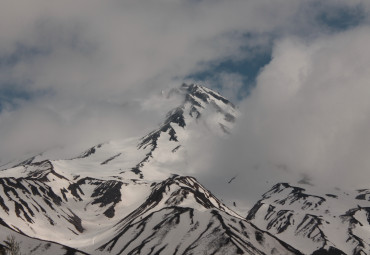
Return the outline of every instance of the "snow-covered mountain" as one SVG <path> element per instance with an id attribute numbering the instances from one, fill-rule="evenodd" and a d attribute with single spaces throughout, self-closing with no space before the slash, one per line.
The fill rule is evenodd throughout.
<path id="1" fill-rule="evenodd" d="M 188 176 L 194 142 L 206 136 L 227 137 L 230 132 L 239 113 L 233 104 L 216 92 L 201 86 L 183 84 L 180 88 L 171 90 L 167 96 L 180 95 L 184 100 L 180 105 L 169 112 L 161 125 L 145 136 L 107 142 L 94 146 L 79 154 L 67 159 L 56 159 L 55 152 L 45 152 L 6 163 L 0 169 L 0 244 L 5 245 L 6 237 L 12 234 L 19 241 L 23 251 L 28 254 L 256 254 L 311 254 L 318 251 L 343 252 L 347 254 L 369 254 L 369 210 L 367 206 L 370 195 L 370 190 L 359 190 L 353 198 L 344 194 L 311 195 L 301 188 L 291 186 L 287 184 L 278 184 L 255 205 L 246 218 L 231 209 L 198 182 L 194 177 Z M 336 228 L 345 228 L 340 234 L 336 235 Z"/>
<path id="2" fill-rule="evenodd" d="M 367 198 L 368 190 L 363 190 L 351 192 L 346 192 L 338 189 L 332 190 L 332 194 L 324 192 L 318 193 L 317 187 L 306 185 L 304 187 L 292 186 L 287 183 L 278 183 L 270 190 L 263 195 L 261 200 L 256 203 L 247 216 L 247 220 L 280 239 L 296 247 L 305 254 L 326 254 L 325 251 L 329 254 L 369 254 L 370 250 L 370 204 Z"/>

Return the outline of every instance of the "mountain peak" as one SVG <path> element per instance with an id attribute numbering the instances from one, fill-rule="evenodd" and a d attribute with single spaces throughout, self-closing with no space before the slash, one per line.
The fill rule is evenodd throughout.
<path id="1" fill-rule="evenodd" d="M 231 108 L 235 108 L 235 106 L 228 100 L 217 92 L 213 90 L 203 86 L 196 84 L 189 84 L 183 83 L 180 88 L 180 92 L 181 91 L 185 93 L 185 99 L 187 102 L 191 102 L 195 104 L 196 105 L 200 106 L 201 102 L 203 102 L 207 104 L 212 102 L 219 101 L 226 105 L 233 107 Z"/>
<path id="2" fill-rule="evenodd" d="M 141 138 L 137 148 L 147 150 L 149 150 L 144 159 L 137 164 L 132 170 L 141 178 L 145 178 L 142 172 L 150 162 L 157 155 L 183 155 L 181 156 L 176 156 L 176 166 L 178 169 L 180 165 L 186 166 L 188 142 L 194 139 L 199 139 L 199 137 L 204 137 L 210 134 L 212 135 L 223 136 L 229 134 L 233 126 L 238 113 L 233 104 L 216 92 L 203 86 L 192 84 L 189 85 L 184 83 L 178 89 L 172 89 L 168 95 L 176 94 L 184 96 L 184 100 L 182 104 L 168 112 L 165 119 L 159 127 Z M 161 166 L 162 171 L 167 167 Z M 157 160 L 156 165 L 162 162 Z M 164 160 L 165 166 L 168 160 Z"/>
<path id="3" fill-rule="evenodd" d="M 52 249 L 65 249 L 67 254 L 182 254 L 333 254 L 369 254 L 370 249 L 369 238 L 370 209 L 369 204 L 370 189 L 359 190 L 352 194 L 341 191 L 317 194 L 312 185 L 298 186 L 283 182 L 275 185 L 258 201 L 245 218 L 227 206 L 228 202 L 216 197 L 189 174 L 203 171 L 198 164 L 192 164 L 193 160 L 202 160 L 206 153 L 200 145 L 227 136 L 238 114 L 233 104 L 218 93 L 201 85 L 183 84 L 169 92 L 182 97 L 183 101 L 166 115 L 164 121 L 146 136 L 111 141 L 94 146 L 72 158 L 55 160 L 48 158 L 48 152 L 13 162 L 13 168 L 8 168 L 0 171 L 0 250 L 9 233 L 21 241 L 22 253 L 41 254 L 57 254 L 47 249 L 52 241 Z"/>

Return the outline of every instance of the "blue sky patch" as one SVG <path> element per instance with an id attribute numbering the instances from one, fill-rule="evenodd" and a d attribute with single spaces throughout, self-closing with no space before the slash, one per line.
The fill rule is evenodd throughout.
<path id="1" fill-rule="evenodd" d="M 28 90 L 23 87 L 17 86 L 8 85 L 6 86 L 0 86 L 0 114 L 5 108 L 9 108 L 11 109 L 16 108 L 19 104 L 20 102 L 25 101 L 33 100 L 34 99 L 41 96 L 50 95 L 51 91 L 47 90 L 43 90 L 31 91 Z"/>
<path id="2" fill-rule="evenodd" d="M 185 78 L 201 82 L 205 82 L 208 80 L 213 80 L 218 74 L 223 73 L 230 73 L 237 74 L 243 77 L 243 85 L 238 95 L 238 99 L 242 99 L 249 94 L 250 90 L 254 87 L 256 83 L 256 79 L 262 68 L 270 62 L 272 57 L 271 55 L 272 51 L 271 47 L 262 51 L 261 50 L 246 58 L 240 60 L 226 59 L 225 60 L 211 63 L 209 63 L 209 67 L 205 70 L 200 72 L 194 73 Z M 219 84 L 215 84 L 217 89 L 221 89 Z"/>
<path id="3" fill-rule="evenodd" d="M 358 5 L 354 7 L 342 6 L 338 6 L 326 9 L 322 12 L 318 14 L 317 19 L 319 25 L 323 25 L 336 32 L 349 29 L 360 25 L 364 21 L 366 14 L 365 16 L 364 9 L 360 6 L 362 5 Z"/>

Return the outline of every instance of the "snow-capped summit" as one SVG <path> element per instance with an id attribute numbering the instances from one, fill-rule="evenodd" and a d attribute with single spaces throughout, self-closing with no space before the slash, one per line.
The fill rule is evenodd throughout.
<path id="1" fill-rule="evenodd" d="M 148 134 L 141 137 L 135 137 L 98 144 L 67 159 L 52 159 L 47 157 L 48 152 L 31 156 L 3 166 L 0 171 L 0 247 L 5 246 L 7 237 L 12 234 L 20 243 L 22 253 L 35 254 L 221 254 L 369 254 L 370 209 L 367 205 L 370 192 L 366 189 L 357 191 L 353 195 L 338 193 L 313 193 L 307 189 L 284 183 L 277 184 L 258 201 L 246 218 L 231 209 L 220 199 L 215 196 L 193 177 L 189 176 L 190 162 L 203 155 L 192 151 L 206 137 L 210 139 L 216 137 L 223 139 L 228 137 L 239 114 L 235 106 L 217 92 L 199 85 L 185 84 L 170 91 L 167 96 L 182 95 L 183 101 L 168 113 L 163 121 Z"/>

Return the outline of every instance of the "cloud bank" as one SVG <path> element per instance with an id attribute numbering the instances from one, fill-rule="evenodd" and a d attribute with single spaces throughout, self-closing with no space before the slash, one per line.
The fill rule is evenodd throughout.
<path id="1" fill-rule="evenodd" d="M 222 192 L 229 193 L 229 199 L 238 194 L 237 200 L 252 201 L 278 181 L 287 182 L 296 182 L 303 178 L 311 179 L 314 184 L 324 187 L 338 187 L 346 189 L 355 189 L 368 187 L 370 160 L 369 156 L 370 146 L 370 83 L 370 74 L 368 70 L 370 63 L 370 54 L 368 47 L 370 40 L 370 26 L 363 26 L 339 34 L 324 36 L 308 42 L 296 37 L 288 37 L 276 42 L 273 51 L 272 61 L 264 67 L 257 79 L 257 85 L 250 95 L 239 105 L 242 116 L 237 125 L 235 132 L 225 146 L 218 146 L 218 151 L 207 168 L 216 169 L 219 174 L 215 180 L 207 180 L 206 176 L 201 177 L 208 185 L 216 190 L 220 186 L 234 176 L 238 177 Z"/>
<path id="2" fill-rule="evenodd" d="M 347 1 L 343 0 L 313 1 L 280 0 L 178 1 L 159 0 L 154 2 L 109 0 L 104 2 L 96 0 L 54 2 L 38 0 L 16 2 L 4 0 L 0 12 L 0 139 L 0 159 L 5 161 L 28 151 L 41 150 L 56 144 L 78 144 L 82 147 L 117 138 L 143 134 L 154 127 L 177 101 L 163 101 L 159 99 L 161 90 L 178 86 L 192 74 L 207 70 L 211 72 L 215 64 L 230 61 L 234 64 L 254 56 L 259 52 L 272 52 L 270 63 L 261 68 L 257 78 L 231 70 L 214 72 L 211 78 L 201 82 L 222 91 L 229 97 L 240 101 L 239 106 L 243 116 L 228 144 L 222 141 L 223 146 L 212 146 L 212 156 L 206 166 L 219 175 L 205 185 L 211 187 L 235 174 L 242 177 L 244 189 L 240 194 L 261 193 L 258 188 L 277 180 L 282 176 L 299 176 L 307 174 L 324 181 L 330 180 L 333 185 L 345 182 L 349 185 L 361 185 L 360 181 L 368 179 L 369 162 L 367 155 L 369 144 L 368 123 L 369 67 L 369 2 L 364 0 Z M 251 79 L 255 87 L 248 97 L 245 89 Z"/>
<path id="3" fill-rule="evenodd" d="M 370 123 L 370 105 L 369 101 L 370 89 L 369 83 L 370 75 L 367 69 L 370 63 L 370 54 L 367 49 L 370 42 L 370 27 L 366 26 L 336 35 L 318 39 L 311 43 L 306 43 L 294 38 L 284 39 L 276 45 L 271 63 L 265 68 L 258 78 L 258 85 L 250 97 L 242 107 L 246 114 L 244 118 L 252 132 L 251 139 L 257 141 L 261 152 L 277 164 L 286 164 L 288 168 L 293 167 L 303 173 L 307 172 L 316 174 L 326 180 L 328 179 L 355 184 L 364 177 L 369 177 L 367 169 L 370 162 L 367 154 L 370 148 L 368 127 Z"/>

